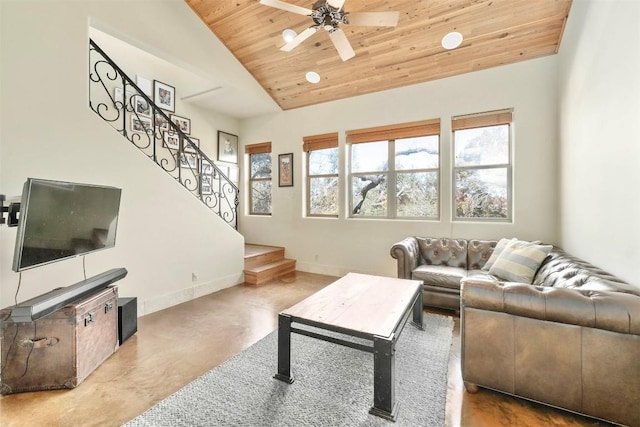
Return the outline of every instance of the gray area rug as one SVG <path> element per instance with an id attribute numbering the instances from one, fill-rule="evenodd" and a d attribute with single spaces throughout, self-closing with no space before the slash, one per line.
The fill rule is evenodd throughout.
<path id="1" fill-rule="evenodd" d="M 265 426 L 444 426 L 448 363 L 452 338 L 453 320 L 449 317 L 424 313 L 424 332 L 407 323 L 396 346 L 396 401 L 400 403 L 396 423 L 368 414 L 373 402 L 373 354 L 292 333 L 291 369 L 295 382 L 290 385 L 273 378 L 277 370 L 277 330 L 271 333 L 255 344 L 197 379 L 126 424 L 126 426 Z"/>

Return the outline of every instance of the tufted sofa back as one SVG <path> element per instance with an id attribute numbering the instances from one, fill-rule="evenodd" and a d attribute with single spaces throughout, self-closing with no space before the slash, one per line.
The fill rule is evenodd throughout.
<path id="1" fill-rule="evenodd" d="M 467 257 L 467 270 L 480 270 L 485 264 L 490 257 L 497 243 L 495 240 L 468 240 Z"/>
<path id="2" fill-rule="evenodd" d="M 630 293 L 640 295 L 640 289 L 627 284 L 622 280 L 603 270 L 581 259 L 566 253 L 560 248 L 554 247 L 538 270 L 532 284 L 536 286 L 575 289 L 599 291 L 614 290 L 620 292 Z"/>
<path id="3" fill-rule="evenodd" d="M 418 244 L 421 257 L 419 264 L 436 265 L 440 265 L 452 267 L 467 268 L 467 241 L 463 239 L 435 238 L 430 238 L 416 237 Z"/>

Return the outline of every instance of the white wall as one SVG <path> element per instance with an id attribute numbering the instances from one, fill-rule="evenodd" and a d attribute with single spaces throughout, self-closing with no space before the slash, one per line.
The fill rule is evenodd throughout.
<path id="1" fill-rule="evenodd" d="M 497 238 L 509 236 L 555 243 L 557 206 L 556 185 L 556 116 L 556 57 L 548 57 L 422 84 L 260 117 L 242 121 L 243 143 L 271 141 L 274 163 L 280 153 L 294 152 L 294 187 L 278 188 L 276 175 L 273 179 L 273 215 L 268 217 L 241 216 L 240 229 L 247 242 L 281 245 L 286 248 L 287 256 L 297 260 L 299 270 L 341 275 L 349 271 L 396 276 L 396 263 L 388 253 L 393 243 L 409 235 L 470 238 Z M 339 131 L 341 151 L 345 154 L 344 131 L 440 117 L 442 122 L 441 153 L 441 221 L 391 221 L 367 219 L 347 219 L 345 212 L 339 219 L 303 218 L 303 165 L 302 141 L 303 136 Z M 512 223 L 464 223 L 451 221 L 451 151 L 450 120 L 452 116 L 500 109 L 514 108 L 515 119 L 514 162 L 514 211 Z M 346 172 L 343 166 L 342 203 L 346 207 L 345 182 Z M 241 207 L 246 211 L 246 202 Z"/>
<path id="2" fill-rule="evenodd" d="M 560 241 L 565 249 L 639 286 L 640 266 L 640 225 L 640 77 L 640 2 L 629 0 L 606 1 L 593 0 L 573 3 L 560 51 L 559 81 L 560 137 L 560 200 L 559 231 Z"/>
<path id="3" fill-rule="evenodd" d="M 183 1 L 140 1 L 123 3 L 119 1 L 84 2 L 70 1 L 0 1 L 1 78 L 0 193 L 16 199 L 27 176 L 117 186 L 123 190 L 116 248 L 86 256 L 87 277 L 115 267 L 126 267 L 130 274 L 119 282 L 120 296 L 138 296 L 140 315 L 241 282 L 243 261 L 243 238 L 93 113 L 88 106 L 88 31 L 90 22 L 97 22 L 143 46 L 155 46 L 155 52 L 176 63 L 186 63 L 202 74 L 218 72 L 215 54 L 220 44 Z M 58 287 L 73 284 L 83 279 L 81 257 L 22 272 L 19 302 Z M 16 229 L 2 226 L 0 230 L 0 306 L 12 305 L 20 276 L 11 270 Z M 237 133 L 239 128 L 238 120 L 211 115 L 209 126 Z M 238 70 L 232 79 L 242 80 L 242 73 Z"/>

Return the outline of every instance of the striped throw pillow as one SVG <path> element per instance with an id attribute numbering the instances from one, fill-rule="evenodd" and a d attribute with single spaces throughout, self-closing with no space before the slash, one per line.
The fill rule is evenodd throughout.
<path id="1" fill-rule="evenodd" d="M 532 283 L 534 276 L 541 264 L 552 249 L 552 245 L 543 245 L 522 241 L 512 241 L 504 248 L 489 270 L 489 274 L 493 275 L 510 282 Z"/>
<path id="2" fill-rule="evenodd" d="M 516 238 L 511 239 L 501 238 L 497 243 L 491 255 L 485 264 L 481 269 L 488 272 L 496 260 L 500 255 L 506 246 L 513 241 L 516 241 Z"/>

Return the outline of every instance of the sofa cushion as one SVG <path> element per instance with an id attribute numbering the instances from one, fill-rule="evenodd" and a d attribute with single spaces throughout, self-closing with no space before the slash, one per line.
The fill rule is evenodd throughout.
<path id="1" fill-rule="evenodd" d="M 467 250 L 467 270 L 479 270 L 483 267 L 491 256 L 497 243 L 495 240 L 478 240 L 474 239 L 468 241 Z M 487 267 L 486 271 L 488 271 Z"/>
<path id="2" fill-rule="evenodd" d="M 466 268 L 467 252 L 467 241 L 462 239 L 434 238 L 426 238 L 416 237 L 421 256 L 425 263 L 431 265 L 441 265 L 455 267 Z"/>
<path id="3" fill-rule="evenodd" d="M 427 265 L 423 264 L 415 268 L 412 274 L 412 279 L 417 280 L 422 280 L 425 285 L 429 285 L 456 289 L 460 289 L 460 280 L 468 275 L 466 269 L 457 267 L 451 267 L 439 265 Z"/>
<path id="4" fill-rule="evenodd" d="M 514 238 L 513 239 L 501 238 L 497 243 L 491 255 L 482 268 L 482 270 L 489 271 L 506 246 L 513 241 L 518 240 Z"/>
<path id="5" fill-rule="evenodd" d="M 506 245 L 489 270 L 489 273 L 507 281 L 526 283 L 531 284 L 536 273 L 541 264 L 552 249 L 552 245 L 540 245 L 528 242 L 515 240 L 510 242 Z"/>

